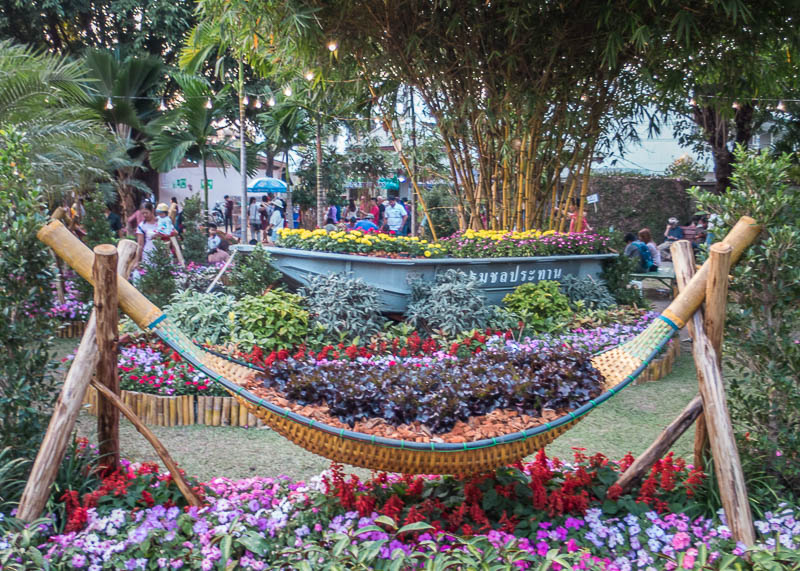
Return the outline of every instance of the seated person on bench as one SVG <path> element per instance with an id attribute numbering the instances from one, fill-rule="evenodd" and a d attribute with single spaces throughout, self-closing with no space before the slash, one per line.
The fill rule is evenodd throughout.
<path id="1" fill-rule="evenodd" d="M 645 243 L 638 239 L 634 234 L 629 232 L 625 236 L 626 247 L 623 254 L 629 257 L 638 259 L 639 263 L 639 270 L 643 272 L 658 272 L 658 266 L 654 264 L 652 257 Z"/>

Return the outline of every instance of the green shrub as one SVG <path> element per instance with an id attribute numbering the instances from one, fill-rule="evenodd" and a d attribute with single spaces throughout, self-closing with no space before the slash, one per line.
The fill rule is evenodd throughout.
<path id="1" fill-rule="evenodd" d="M 236 300 L 233 296 L 217 293 L 200 293 L 190 290 L 185 290 L 173 295 L 171 303 L 164 310 L 178 325 L 182 331 L 195 340 L 216 345 L 227 341 L 230 335 L 230 321 L 227 314 L 233 309 Z"/>
<path id="2" fill-rule="evenodd" d="M 718 238 L 724 236 L 742 215 L 752 216 L 763 227 L 757 243 L 745 250 L 739 263 L 733 268 L 725 335 L 725 364 L 731 367 L 729 403 L 745 465 L 755 470 L 746 476 L 749 481 L 772 481 L 779 494 L 800 496 L 800 191 L 789 184 L 790 155 L 773 159 L 764 154 L 749 154 L 740 147 L 735 154 L 736 160 L 731 189 L 720 196 L 694 188 L 690 190 L 701 209 L 719 216 L 720 226 L 713 229 Z"/>
<path id="3" fill-rule="evenodd" d="M 580 278 L 576 276 L 569 275 L 562 278 L 560 290 L 567 297 L 574 309 L 581 301 L 582 306 L 591 309 L 607 309 L 617 304 L 616 301 L 608 289 L 605 283 L 602 279 L 596 279 L 589 275 Z"/>
<path id="4" fill-rule="evenodd" d="M 259 296 L 246 296 L 236 302 L 229 317 L 231 323 L 232 341 L 240 345 L 242 349 L 249 351 L 256 346 L 266 350 L 288 349 L 303 342 L 309 328 L 309 313 L 301 306 L 302 300 L 299 296 L 280 290 L 270 290 Z"/>
<path id="5" fill-rule="evenodd" d="M 569 300 L 560 290 L 559 282 L 546 280 L 535 283 L 526 283 L 519 286 L 512 293 L 505 296 L 503 302 L 507 309 L 520 317 L 526 325 L 537 331 L 552 331 L 572 316 Z"/>
<path id="6" fill-rule="evenodd" d="M 182 251 L 186 262 L 193 262 L 199 264 L 207 264 L 207 238 L 204 224 L 205 220 L 203 214 L 203 204 L 199 194 L 197 194 L 186 199 L 183 209 L 183 222 L 184 230 L 182 236 Z"/>
<path id="7" fill-rule="evenodd" d="M 607 288 L 618 304 L 623 305 L 635 305 L 641 307 L 645 305 L 645 301 L 639 289 L 635 287 L 631 287 L 631 274 L 638 271 L 638 260 L 622 255 L 603 262 L 603 269 L 599 277 L 605 282 Z"/>
<path id="8" fill-rule="evenodd" d="M 227 291 L 237 298 L 260 295 L 270 286 L 275 284 L 281 278 L 281 273 L 271 265 L 272 259 L 270 255 L 261 245 L 257 245 L 250 254 L 240 253 L 229 270 Z"/>
<path id="9" fill-rule="evenodd" d="M 381 331 L 384 320 L 378 311 L 380 304 L 380 295 L 377 289 L 360 279 L 354 279 L 341 274 L 313 276 L 309 281 L 309 285 L 298 291 L 304 298 L 313 322 L 322 325 L 332 334 L 337 333 L 345 339 L 351 340 L 357 337 L 366 340 Z"/>
<path id="10" fill-rule="evenodd" d="M 82 226 L 86 232 L 83 242 L 91 249 L 100 244 L 118 244 L 118 238 L 112 232 L 105 215 L 105 207 L 100 193 L 95 193 L 84 199 L 85 215 L 82 220 Z M 85 280 L 78 275 L 75 281 L 79 294 L 79 298 L 85 302 L 93 302 L 93 287 Z"/>
<path id="11" fill-rule="evenodd" d="M 407 319 L 415 328 L 422 328 L 430 332 L 438 331 L 451 338 L 462 332 L 477 329 L 483 329 L 495 312 L 488 306 L 478 280 L 460 271 L 452 269 L 438 275 L 433 283 L 418 280 L 411 283 L 411 301 L 406 312 Z"/>
<path id="12" fill-rule="evenodd" d="M 54 325 L 47 312 L 52 303 L 51 274 L 52 259 L 46 248 L 36 237 L 37 231 L 46 223 L 41 192 L 32 181 L 28 147 L 18 132 L 0 130 L 0 209 L 0 243 L 2 247 L 0 258 L 0 371 L 0 450 L 10 446 L 15 453 L 27 455 L 36 450 L 48 420 L 57 382 L 54 375 L 50 352 Z"/>
<path id="13" fill-rule="evenodd" d="M 157 238 L 154 242 L 155 249 L 148 256 L 143 258 L 139 265 L 138 271 L 134 278 L 135 285 L 150 301 L 161 309 L 170 303 L 171 297 L 177 292 L 177 283 L 174 273 L 175 269 L 168 244 Z"/>

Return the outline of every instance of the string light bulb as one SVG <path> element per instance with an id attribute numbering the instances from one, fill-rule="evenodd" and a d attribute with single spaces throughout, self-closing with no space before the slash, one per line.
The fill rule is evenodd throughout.
<path id="1" fill-rule="evenodd" d="M 305 79 L 309 81 L 312 81 L 314 78 L 314 72 L 310 70 L 308 70 L 305 74 Z"/>
<path id="2" fill-rule="evenodd" d="M 105 107 L 106 110 L 110 110 L 114 108 L 113 102 L 111 97 L 108 97 L 106 102 Z"/>
<path id="3" fill-rule="evenodd" d="M 693 98 L 692 97 L 689 101 L 690 106 L 695 107 L 697 104 L 696 100 Z"/>
<path id="4" fill-rule="evenodd" d="M 293 91 L 291 86 L 289 85 L 288 85 L 284 87 L 283 92 L 285 96 L 290 97 L 292 96 Z"/>
<path id="5" fill-rule="evenodd" d="M 249 98 L 247 94 L 244 94 L 243 99 L 242 97 L 242 102 L 244 106 L 248 106 L 249 104 Z"/>
<path id="6" fill-rule="evenodd" d="M 734 101 L 732 105 L 732 109 L 733 108 L 738 110 L 740 107 L 740 105 L 738 101 Z"/>
<path id="7" fill-rule="evenodd" d="M 262 103 L 260 97 L 261 96 L 257 96 L 254 106 L 257 109 L 261 109 L 262 105 Z"/>
<path id="8" fill-rule="evenodd" d="M 211 99 L 212 98 L 208 97 L 206 103 L 205 102 L 205 106 L 207 109 L 211 109 L 213 108 L 213 104 Z"/>
<path id="9" fill-rule="evenodd" d="M 160 102 L 158 109 L 159 111 L 163 112 L 167 110 L 167 108 L 166 106 L 163 97 L 162 99 L 161 97 Z"/>
<path id="10" fill-rule="evenodd" d="M 776 108 L 779 111 L 784 112 L 786 111 L 786 107 L 783 101 L 779 101 L 779 102 Z"/>
<path id="11" fill-rule="evenodd" d="M 270 107 L 274 107 L 276 103 L 276 101 L 274 97 L 272 96 L 270 96 L 267 101 L 267 105 Z"/>
<path id="12" fill-rule="evenodd" d="M 338 45 L 336 41 L 334 40 L 330 40 L 327 45 L 327 47 L 330 52 L 334 52 L 338 49 Z"/>

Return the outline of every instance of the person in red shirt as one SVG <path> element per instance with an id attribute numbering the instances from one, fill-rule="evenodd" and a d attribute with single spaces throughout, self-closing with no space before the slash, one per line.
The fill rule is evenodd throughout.
<path id="1" fill-rule="evenodd" d="M 372 221 L 380 221 L 380 209 L 379 205 L 380 205 L 383 199 L 379 196 L 371 199 L 371 208 L 369 213 L 372 215 Z"/>

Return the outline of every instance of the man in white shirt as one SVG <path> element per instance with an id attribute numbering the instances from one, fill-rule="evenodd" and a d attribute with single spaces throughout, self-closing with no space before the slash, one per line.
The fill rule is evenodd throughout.
<path id="1" fill-rule="evenodd" d="M 406 210 L 402 205 L 398 204 L 395 196 L 390 196 L 388 205 L 386 205 L 384 212 L 384 219 L 389 231 L 399 235 L 401 234 L 403 227 L 408 216 Z"/>

